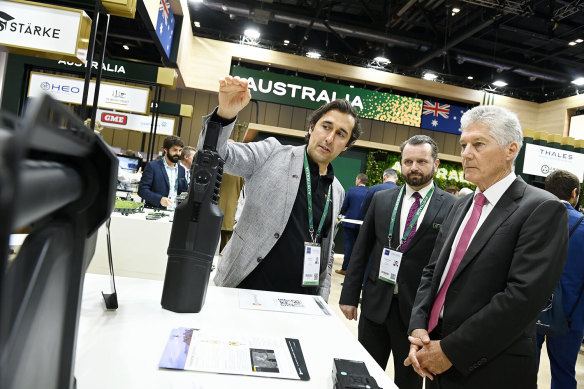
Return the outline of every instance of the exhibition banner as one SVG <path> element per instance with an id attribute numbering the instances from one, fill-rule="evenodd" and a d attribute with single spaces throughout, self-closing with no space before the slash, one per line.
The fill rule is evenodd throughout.
<path id="1" fill-rule="evenodd" d="M 55 99 L 64 102 L 81 105 L 84 85 L 84 79 L 33 72 L 31 72 L 29 87 L 27 97 L 37 97 L 43 94 L 48 94 Z M 115 84 L 101 81 L 100 85 L 98 107 L 144 114 L 148 112 L 150 90 L 147 88 Z M 93 100 L 95 85 L 93 80 L 89 86 L 88 98 L 87 105 L 93 105 Z"/>
<path id="2" fill-rule="evenodd" d="M 462 115 L 469 109 L 444 103 L 437 101 L 424 100 L 421 122 L 421 128 L 460 135 L 460 120 Z"/>
<path id="3" fill-rule="evenodd" d="M 90 33 L 91 20 L 84 11 L 80 10 L 38 3 L 21 1 L 8 1 L 0 0 L 0 45 L 7 46 L 37 54 L 50 56 L 55 58 L 64 57 L 80 61 L 85 61 Z"/>
<path id="4" fill-rule="evenodd" d="M 151 128 L 152 118 L 151 116 L 131 114 L 127 113 L 108 111 L 98 109 L 97 111 L 96 120 L 100 121 L 103 126 L 107 128 L 123 129 L 149 133 Z M 156 130 L 157 135 L 173 135 L 175 120 L 172 118 L 163 117 L 159 116 L 158 119 Z"/>
<path id="5" fill-rule="evenodd" d="M 316 109 L 333 100 L 341 98 L 349 101 L 359 112 L 359 117 L 382 121 L 420 127 L 423 100 L 357 88 L 352 88 L 342 85 L 300 78 L 262 71 L 253 70 L 237 66 L 231 66 L 231 76 L 238 76 L 247 79 L 253 99 L 268 102 L 312 109 Z"/>
<path id="6" fill-rule="evenodd" d="M 523 166 L 523 172 L 517 172 L 526 174 L 545 177 L 552 172 L 556 170 L 566 170 L 576 175 L 581 182 L 583 182 L 584 174 L 584 154 L 553 148 L 532 144 L 526 144 L 524 165 Z"/>

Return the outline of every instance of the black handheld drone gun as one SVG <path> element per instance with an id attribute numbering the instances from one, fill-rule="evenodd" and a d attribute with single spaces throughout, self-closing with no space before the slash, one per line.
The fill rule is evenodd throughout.
<path id="1" fill-rule="evenodd" d="M 220 237 L 223 213 L 218 204 L 220 186 L 222 178 L 224 162 L 217 152 L 216 147 L 221 125 L 215 122 L 209 122 L 207 128 L 203 149 L 198 151 L 192 169 L 188 197 L 176 207 L 175 214 L 167 253 L 168 258 L 161 303 L 162 307 L 175 312 L 186 313 L 197 313 L 202 309 L 204 302 L 214 256 Z"/>

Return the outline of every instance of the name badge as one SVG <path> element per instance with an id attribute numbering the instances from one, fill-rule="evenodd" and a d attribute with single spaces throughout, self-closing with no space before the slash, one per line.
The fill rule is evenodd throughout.
<path id="1" fill-rule="evenodd" d="M 317 243 L 305 242 L 304 247 L 304 262 L 303 271 L 302 286 L 319 286 L 320 260 L 321 246 Z"/>
<path id="2" fill-rule="evenodd" d="M 380 262 L 379 279 L 392 284 L 396 284 L 398 274 L 402 259 L 403 253 L 388 248 L 384 248 L 382 252 L 381 260 Z"/>

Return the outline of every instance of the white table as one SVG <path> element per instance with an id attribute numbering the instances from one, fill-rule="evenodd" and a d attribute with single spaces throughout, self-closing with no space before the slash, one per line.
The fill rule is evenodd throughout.
<path id="1" fill-rule="evenodd" d="M 160 305 L 162 281 L 116 277 L 119 305 L 118 311 L 105 311 L 100 291 L 109 291 L 109 280 L 105 275 L 86 274 L 78 336 L 75 374 L 79 389 L 154 388 L 219 388 L 257 389 L 266 388 L 312 388 L 325 389 L 332 388 L 331 371 L 334 357 L 364 361 L 370 373 L 384 389 L 392 389 L 397 387 L 336 316 L 319 316 L 239 309 L 237 289 L 209 286 L 204 307 L 199 314 L 179 314 L 162 309 Z M 311 380 L 302 381 L 159 369 L 158 364 L 172 328 L 182 327 L 223 329 L 228 332 L 244 330 L 250 334 L 298 338 L 301 344 Z"/>
<path id="2" fill-rule="evenodd" d="M 147 209 L 145 213 L 132 214 L 125 216 L 117 212 L 112 213 L 110 227 L 112 252 L 115 275 L 150 279 L 163 280 L 166 269 L 168 245 L 172 227 L 172 223 L 170 217 L 164 217 L 158 220 L 146 220 L 146 214 L 153 211 Z M 107 232 L 105 224 L 99 228 L 95 254 L 87 271 L 87 273 L 109 274 L 109 269 L 106 236 Z"/>

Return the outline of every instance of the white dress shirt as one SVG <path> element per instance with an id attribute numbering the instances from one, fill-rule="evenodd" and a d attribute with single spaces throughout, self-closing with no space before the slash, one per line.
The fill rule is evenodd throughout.
<path id="1" fill-rule="evenodd" d="M 169 192 L 168 197 L 171 201 L 175 201 L 177 196 L 178 178 L 178 174 L 179 170 L 178 163 L 175 163 L 173 168 L 167 164 L 166 158 L 163 158 L 163 161 L 165 168 L 169 181 Z"/>
<path id="2" fill-rule="evenodd" d="M 482 211 L 477 225 L 473 233 L 469 242 L 469 246 L 484 222 L 502 196 L 509 188 L 516 178 L 515 172 L 511 172 L 510 174 L 490 187 L 484 192 L 482 192 L 486 199 L 486 201 L 482 208 Z M 452 262 L 455 250 L 458 244 L 464 229 L 471 215 L 474 205 L 476 194 L 481 193 L 480 189 L 478 187 L 473 195 L 473 201 L 460 226 L 451 247 L 449 258 L 441 278 L 439 291 L 444 282 Z M 442 318 L 443 308 L 439 316 Z"/>
<path id="3" fill-rule="evenodd" d="M 405 184 L 405 192 L 401 208 L 400 219 L 400 233 L 399 237 L 401 241 L 407 227 L 406 222 L 409 211 L 415 200 L 413 195 L 415 191 L 409 186 L 410 185 Z M 418 191 L 421 196 L 420 203 L 421 203 L 433 185 L 433 179 L 425 187 Z M 417 230 L 420 225 L 426 212 L 431 200 L 430 198 L 424 207 L 417 221 Z"/>

